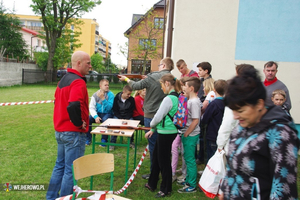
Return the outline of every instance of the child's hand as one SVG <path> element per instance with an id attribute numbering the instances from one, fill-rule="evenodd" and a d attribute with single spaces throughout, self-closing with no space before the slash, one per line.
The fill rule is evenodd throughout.
<path id="1" fill-rule="evenodd" d="M 190 136 L 189 135 L 186 131 L 183 136 L 186 137 Z"/>
<path id="2" fill-rule="evenodd" d="M 152 138 L 150 137 L 154 134 L 153 133 L 152 131 L 148 131 L 145 135 L 146 140 L 147 139 Z"/>

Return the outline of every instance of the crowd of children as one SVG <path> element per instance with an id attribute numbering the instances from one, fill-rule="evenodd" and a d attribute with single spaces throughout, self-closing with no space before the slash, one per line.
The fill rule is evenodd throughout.
<path id="1" fill-rule="evenodd" d="M 151 165 L 149 174 L 142 176 L 149 181 L 144 186 L 152 192 L 156 190 L 160 173 L 162 178 L 159 192 L 154 196 L 158 198 L 170 195 L 172 191 L 172 184 L 177 179 L 177 184 L 183 186 L 177 191 L 180 193 L 192 193 L 197 191 L 197 164 L 206 163 L 214 155 L 217 150 L 228 150 L 226 148 L 231 130 L 237 125 L 237 121 L 233 119 L 232 111 L 224 104 L 223 98 L 226 92 L 228 85 L 228 81 L 219 79 L 215 81 L 210 74 L 212 70 L 211 64 L 207 62 L 203 62 L 197 65 L 198 69 L 198 73 L 188 68 L 184 60 L 180 59 L 176 64 L 177 68 L 181 73 L 181 79 L 179 80 L 169 73 L 173 68 L 173 62 L 171 58 L 166 58 L 161 61 L 158 72 L 149 74 L 145 80 L 135 82 L 121 75 L 120 81 L 125 81 L 130 84 L 124 86 L 123 91 L 114 96 L 109 89 L 109 82 L 105 79 L 101 80 L 99 84 L 100 88 L 92 97 L 90 103 L 90 123 L 100 123 L 111 117 L 122 119 L 133 119 L 140 120 L 141 124 L 152 129 L 144 135 L 149 140 Z M 178 95 L 184 95 L 188 100 L 187 104 L 188 116 L 186 125 L 178 131 L 177 127 L 173 124 L 173 117 L 177 111 L 178 107 Z M 284 91 L 277 89 L 272 94 L 272 100 L 276 106 L 280 106 L 288 112 L 288 109 L 283 105 L 286 100 L 286 95 Z M 181 148 L 182 158 L 181 176 L 177 178 L 176 173 L 179 154 Z M 254 66 L 245 64 L 236 66 L 237 75 L 243 71 Z M 87 146 L 91 141 L 90 130 L 87 135 Z M 107 142 L 107 136 L 102 136 L 102 143 Z M 130 97 L 133 89 L 137 89 L 134 97 Z M 116 137 L 112 137 L 111 142 L 116 142 Z M 147 102 L 146 110 L 143 109 Z M 112 145 L 110 150 L 115 149 Z M 197 151 L 197 143 L 198 145 L 199 153 Z M 155 77 L 157 82 L 152 78 Z M 152 107 L 148 107 L 150 103 Z"/>

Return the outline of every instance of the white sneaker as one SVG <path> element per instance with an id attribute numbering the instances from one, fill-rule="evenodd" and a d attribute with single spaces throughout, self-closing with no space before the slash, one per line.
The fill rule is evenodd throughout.
<path id="1" fill-rule="evenodd" d="M 175 175 L 173 175 L 172 178 L 172 183 L 176 181 L 177 180 L 177 176 Z"/>
<path id="2" fill-rule="evenodd" d="M 203 174 L 203 171 L 198 171 L 198 174 L 201 175 Z"/>
<path id="3" fill-rule="evenodd" d="M 182 174 L 181 176 L 177 177 L 177 180 L 185 180 L 186 176 L 186 174 Z"/>
<path id="4" fill-rule="evenodd" d="M 178 172 L 182 173 L 182 168 L 180 168 L 176 170 L 176 173 L 180 173 Z"/>

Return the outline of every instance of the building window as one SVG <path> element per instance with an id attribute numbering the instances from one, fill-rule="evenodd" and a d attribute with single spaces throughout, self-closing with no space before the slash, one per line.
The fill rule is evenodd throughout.
<path id="1" fill-rule="evenodd" d="M 131 73 L 136 74 L 142 74 L 143 72 L 143 68 L 144 60 L 140 60 L 132 59 L 131 62 Z M 146 62 L 146 66 L 145 73 L 146 74 L 150 73 L 151 69 L 151 60 L 147 60 Z"/>
<path id="2" fill-rule="evenodd" d="M 146 39 L 139 39 L 139 44 L 142 49 L 148 49 L 155 50 L 156 48 L 156 39 L 150 39 L 152 40 Z"/>
<path id="3" fill-rule="evenodd" d="M 42 23 L 40 22 L 31 22 L 31 26 L 40 27 L 42 26 Z"/>
<path id="4" fill-rule="evenodd" d="M 164 23 L 164 18 L 154 18 L 154 27 L 158 29 L 163 29 Z"/>

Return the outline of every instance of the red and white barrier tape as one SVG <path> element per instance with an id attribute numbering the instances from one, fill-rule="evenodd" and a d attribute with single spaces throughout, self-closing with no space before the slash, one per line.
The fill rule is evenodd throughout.
<path id="1" fill-rule="evenodd" d="M 52 103 L 55 101 L 53 100 L 47 100 L 45 101 L 37 101 L 21 102 L 16 102 L 4 103 L 0 103 L 0 106 L 5 106 L 16 105 L 20 105 L 35 104 L 48 103 Z"/>
<path id="2" fill-rule="evenodd" d="M 100 200 L 101 199 L 101 195 L 102 193 L 111 194 L 119 194 L 125 191 L 132 182 L 140 168 L 141 165 L 145 157 L 148 150 L 149 150 L 148 147 L 150 145 L 147 145 L 139 162 L 136 168 L 129 179 L 121 189 L 117 191 L 102 191 L 86 190 L 82 190 L 80 187 L 76 186 L 78 185 L 74 186 L 73 190 L 76 194 L 76 195 L 75 199 L 80 193 L 86 192 L 93 193 L 95 194 L 88 198 L 91 199 L 96 200 Z M 57 198 L 56 200 L 71 200 L 72 198 L 72 194 L 67 196 Z M 85 198 L 81 198 L 79 199 L 86 200 L 86 198 Z"/>
<path id="3" fill-rule="evenodd" d="M 127 182 L 120 190 L 112 192 L 115 194 L 119 194 L 125 191 L 132 182 L 140 168 L 141 165 L 147 153 L 149 145 L 147 145 L 139 162 L 136 168 L 132 174 Z M 107 191 L 105 192 L 109 193 L 109 191 Z"/>

